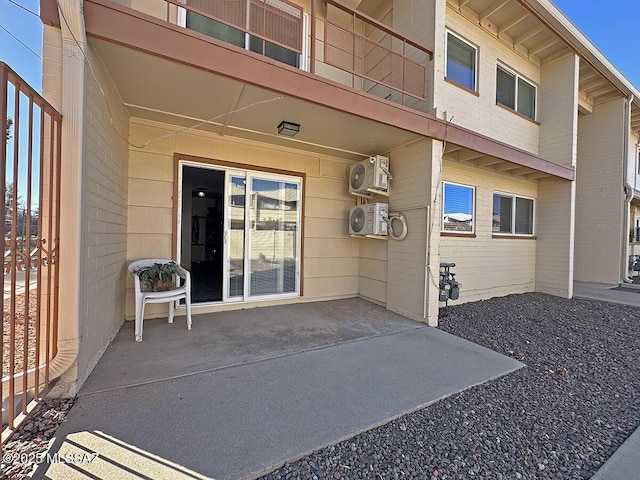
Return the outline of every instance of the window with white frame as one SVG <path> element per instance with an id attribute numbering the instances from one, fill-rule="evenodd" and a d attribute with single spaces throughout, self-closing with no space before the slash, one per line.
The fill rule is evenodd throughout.
<path id="1" fill-rule="evenodd" d="M 494 234 L 519 235 L 533 235 L 534 229 L 534 199 L 503 193 L 495 193 L 493 196 L 493 213 L 492 230 Z"/>
<path id="2" fill-rule="evenodd" d="M 448 182 L 444 182 L 443 190 L 442 231 L 447 232 L 466 234 L 472 234 L 474 230 L 475 187 Z"/>
<path id="3" fill-rule="evenodd" d="M 536 116 L 536 87 L 516 73 L 499 64 L 497 68 L 496 93 L 496 102 L 532 119 L 535 120 Z"/>
<path id="4" fill-rule="evenodd" d="M 477 67 L 477 48 L 460 37 L 447 30 L 446 67 L 446 78 L 450 79 L 464 87 L 474 91 L 476 90 Z"/>

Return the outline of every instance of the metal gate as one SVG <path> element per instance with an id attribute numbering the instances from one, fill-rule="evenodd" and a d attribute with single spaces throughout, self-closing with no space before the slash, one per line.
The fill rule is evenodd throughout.
<path id="1" fill-rule="evenodd" d="M 0 393 L 3 404 L 3 441 L 27 412 L 32 400 L 38 400 L 45 392 L 50 382 L 49 363 L 56 356 L 57 334 L 59 270 L 58 260 L 59 248 L 61 133 L 62 117 L 50 104 L 4 63 L 0 62 L 0 164 L 2 168 L 0 190 L 4 199 L 0 207 L 0 214 L 4 219 L 3 243 L 4 247 L 2 303 L 2 361 Z"/>

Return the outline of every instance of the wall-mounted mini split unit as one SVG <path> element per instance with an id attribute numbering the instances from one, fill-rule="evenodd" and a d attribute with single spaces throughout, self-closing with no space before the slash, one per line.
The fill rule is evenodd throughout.
<path id="1" fill-rule="evenodd" d="M 369 157 L 369 158 L 358 163 L 353 166 L 350 171 L 349 190 L 350 194 L 367 196 L 372 193 L 387 194 L 388 188 L 388 183 L 390 175 L 389 170 L 389 158 L 378 155 Z"/>
<path id="2" fill-rule="evenodd" d="M 358 236 L 371 235 L 387 236 L 388 204 L 384 203 L 373 203 L 355 206 L 350 209 L 349 228 L 349 234 Z"/>

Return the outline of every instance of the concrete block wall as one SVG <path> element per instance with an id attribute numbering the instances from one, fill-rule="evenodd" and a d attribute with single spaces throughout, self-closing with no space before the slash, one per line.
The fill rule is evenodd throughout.
<path id="1" fill-rule="evenodd" d="M 443 28 L 437 35 L 434 61 L 434 105 L 437 109 L 437 116 L 444 119 L 444 112 L 456 124 L 535 154 L 539 153 L 539 123 L 496 104 L 496 74 L 498 62 L 513 70 L 538 87 L 542 84 L 540 67 L 526 60 L 504 44 L 487 34 L 482 28 L 466 19 L 455 9 L 447 4 L 446 11 L 446 27 L 478 48 L 477 74 L 477 94 L 472 93 L 445 80 L 446 66 L 446 34 Z"/>
<path id="2" fill-rule="evenodd" d="M 493 210 L 493 196 L 496 192 L 513 194 L 534 199 L 534 233 L 537 233 L 537 228 L 541 214 L 538 205 L 541 200 L 537 182 L 445 160 L 443 167 L 443 180 L 475 187 L 475 235 L 463 236 L 450 236 L 445 233 L 440 236 L 440 262 L 456 262 L 455 274 L 457 279 L 462 285 L 460 300 L 451 302 L 452 305 L 515 293 L 532 292 L 535 288 L 537 239 L 532 237 L 507 238 L 503 236 L 494 236 L 492 232 Z M 441 209 L 434 213 L 441 217 L 442 213 Z"/>
<path id="3" fill-rule="evenodd" d="M 578 119 L 578 156 L 576 166 L 576 192 L 575 281 L 607 283 L 614 284 L 620 282 L 620 270 L 622 250 L 622 228 L 624 195 L 623 190 L 624 148 L 624 97 L 595 106 L 591 114 L 581 114 Z"/>
<path id="4" fill-rule="evenodd" d="M 75 42 L 64 41 L 59 28 L 43 26 L 43 94 L 51 104 L 63 112 L 63 144 L 61 194 L 61 234 L 60 263 L 65 266 L 60 270 L 59 338 L 65 341 L 60 347 L 68 354 L 71 348 L 67 343 L 78 341 L 78 355 L 76 361 L 62 376 L 57 387 L 61 395 L 73 395 L 89 374 L 124 319 L 124 308 L 126 253 L 127 198 L 128 114 L 118 93 L 89 43 L 86 51 L 96 78 L 91 74 Z M 65 113 L 64 104 L 72 110 Z M 74 330 L 76 321 L 80 331 Z M 61 82 L 64 74 L 66 84 Z"/>
<path id="5" fill-rule="evenodd" d="M 444 30 L 444 2 L 433 0 L 423 0 L 410 2 L 401 2 L 395 1 L 393 7 L 393 28 L 423 46 L 431 50 L 434 56 L 434 60 L 429 60 L 428 55 L 416 49 L 407 49 L 407 55 L 415 61 L 426 65 L 426 102 L 422 102 L 416 99 L 406 98 L 404 103 L 409 107 L 429 113 L 433 113 L 434 99 L 434 84 L 436 77 L 434 67 L 440 62 L 436 59 L 441 58 L 444 53 L 438 41 Z"/>
<path id="6" fill-rule="evenodd" d="M 118 93 L 93 50 L 89 47 L 89 58 L 99 85 L 87 70 L 86 97 L 85 150 L 83 173 L 82 242 L 82 263 L 81 276 L 82 286 L 80 326 L 81 341 L 78 362 L 78 377 L 80 385 L 93 368 L 124 320 L 124 313 L 127 249 L 127 211 L 128 179 L 127 174 L 128 152 L 128 114 Z"/>
<path id="7" fill-rule="evenodd" d="M 439 179 L 442 147 L 441 142 L 433 140 L 423 140 L 413 144 L 393 149 L 390 155 L 391 169 L 394 178 L 390 187 L 389 206 L 390 212 L 401 212 L 405 215 L 409 232 L 403 241 L 387 240 L 387 308 L 413 319 L 427 322 L 433 325 L 437 325 L 437 308 L 433 308 L 432 298 L 434 291 L 427 282 L 427 255 L 431 252 L 432 266 L 437 263 L 438 244 L 431 241 L 430 213 L 433 195 L 433 186 L 438 184 L 434 177 Z"/>
<path id="8" fill-rule="evenodd" d="M 579 59 L 574 53 L 544 65 L 541 69 L 541 82 L 538 92 L 538 106 L 540 126 L 540 143 L 539 154 L 544 158 L 565 165 L 575 165 L 577 153 L 578 82 L 579 72 Z"/>
<path id="9" fill-rule="evenodd" d="M 538 180 L 537 222 L 536 263 L 536 291 L 547 293 L 567 298 L 571 298 L 573 294 L 574 267 L 574 243 L 575 211 L 574 207 L 576 183 L 551 177 Z"/>
<path id="10" fill-rule="evenodd" d="M 304 298 L 289 301 L 307 301 L 358 296 L 360 240 L 348 236 L 348 218 L 350 206 L 355 205 L 355 198 L 348 193 L 348 173 L 353 161 L 337 157 L 324 156 L 277 146 L 195 131 L 188 131 L 151 143 L 143 149 L 131 148 L 129 152 L 129 176 L 127 252 L 129 260 L 146 257 L 170 257 L 174 240 L 173 233 L 176 227 L 172 223 L 174 177 L 174 152 L 210 159 L 237 163 L 250 170 L 253 165 L 306 174 L 306 181 L 303 190 L 305 208 L 303 242 L 304 253 L 303 278 Z M 133 118 L 130 125 L 131 143 L 141 144 L 150 139 L 174 131 L 173 126 Z M 195 312 L 205 312 L 231 308 L 247 308 L 246 304 L 204 306 L 196 308 Z M 131 318 L 134 312 L 133 285 L 129 280 L 126 313 Z M 161 305 L 149 305 L 148 316 L 165 316 L 165 307 Z M 251 302 L 251 306 L 265 304 L 261 302 Z M 271 301 L 266 304 L 281 303 Z"/>

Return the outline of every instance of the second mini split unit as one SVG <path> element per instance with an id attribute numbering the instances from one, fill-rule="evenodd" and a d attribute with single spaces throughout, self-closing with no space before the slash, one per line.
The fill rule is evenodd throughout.
<path id="1" fill-rule="evenodd" d="M 389 193 L 389 181 L 393 179 L 389 169 L 389 158 L 377 154 L 356 164 L 350 169 L 349 190 L 351 194 L 361 198 L 363 203 L 350 208 L 349 225 L 349 232 L 350 236 L 385 239 L 389 236 L 395 240 L 401 240 L 406 237 L 407 227 L 403 213 L 389 213 L 388 203 L 379 202 L 365 203 L 377 196 L 388 197 Z M 402 230 L 397 233 L 392 227 L 392 222 L 395 218 L 400 221 Z"/>

